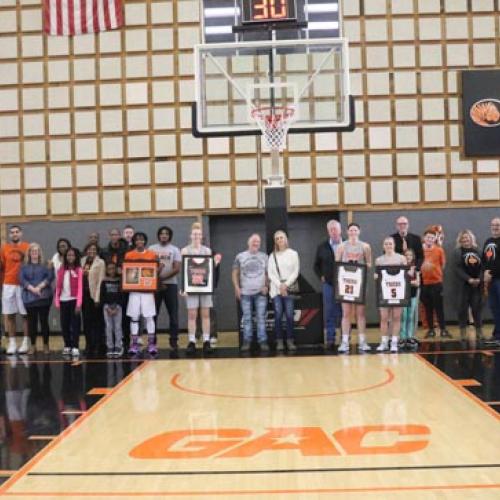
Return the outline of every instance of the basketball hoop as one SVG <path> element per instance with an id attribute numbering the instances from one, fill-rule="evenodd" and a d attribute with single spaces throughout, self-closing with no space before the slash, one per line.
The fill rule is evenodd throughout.
<path id="1" fill-rule="evenodd" d="M 287 133 L 290 126 L 296 119 L 296 110 L 295 105 L 286 105 L 273 107 L 267 106 L 254 106 L 250 113 L 252 119 L 257 123 L 261 130 L 265 141 L 270 150 L 283 151 Z"/>

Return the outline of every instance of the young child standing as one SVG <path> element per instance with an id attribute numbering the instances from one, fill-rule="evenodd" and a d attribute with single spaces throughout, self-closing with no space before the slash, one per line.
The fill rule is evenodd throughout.
<path id="1" fill-rule="evenodd" d="M 122 310 L 123 304 L 123 294 L 121 291 L 121 285 L 116 264 L 110 261 L 106 266 L 106 274 L 101 284 L 101 288 L 100 299 L 103 306 L 103 313 L 105 325 L 107 352 L 107 358 L 120 358 L 123 354 Z"/>
<path id="2" fill-rule="evenodd" d="M 80 252 L 75 248 L 69 248 L 63 259 L 63 263 L 57 274 L 55 300 L 55 305 L 60 311 L 60 319 L 64 342 L 63 356 L 68 356 L 79 357 L 80 314 L 82 305 L 83 291 L 83 274 L 80 262 Z"/>
<path id="3" fill-rule="evenodd" d="M 417 347 L 418 343 L 415 337 L 415 335 L 418 323 L 418 299 L 420 283 L 420 276 L 418 271 L 416 268 L 416 261 L 415 252 L 409 248 L 405 252 L 405 256 L 407 260 L 407 264 L 410 268 L 408 274 L 410 278 L 411 294 L 410 304 L 403 309 L 401 320 L 400 341 L 400 347 L 404 349 L 409 348 L 413 349 Z"/>
<path id="4" fill-rule="evenodd" d="M 423 246 L 424 254 L 424 260 L 421 267 L 421 276 L 422 280 L 421 295 L 421 299 L 424 305 L 427 320 L 429 327 L 426 338 L 435 337 L 435 332 L 433 328 L 433 319 L 434 311 L 436 311 L 440 330 L 440 337 L 445 338 L 451 338 L 450 333 L 446 330 L 444 313 L 443 294 L 443 275 L 446 262 L 445 252 L 442 247 L 436 244 L 437 236 L 435 232 L 429 230 L 424 233 L 424 242 Z"/>

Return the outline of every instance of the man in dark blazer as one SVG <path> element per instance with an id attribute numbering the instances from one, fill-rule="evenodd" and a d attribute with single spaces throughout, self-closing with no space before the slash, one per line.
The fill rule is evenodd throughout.
<path id="1" fill-rule="evenodd" d="M 422 241 L 420 236 L 409 232 L 409 220 L 404 216 L 399 216 L 396 221 L 396 226 L 397 232 L 391 235 L 394 239 L 396 252 L 404 255 L 405 251 L 409 248 L 412 249 L 415 254 L 416 269 L 420 269 L 422 263 L 424 258 Z"/>
<path id="2" fill-rule="evenodd" d="M 323 307 L 327 349 L 334 350 L 335 342 L 336 329 L 340 322 L 342 314 L 341 304 L 335 300 L 334 278 L 335 268 L 335 252 L 338 246 L 342 242 L 341 235 L 341 224 L 336 220 L 330 220 L 327 224 L 328 239 L 318 246 L 314 263 L 314 271 L 322 283 Z"/>

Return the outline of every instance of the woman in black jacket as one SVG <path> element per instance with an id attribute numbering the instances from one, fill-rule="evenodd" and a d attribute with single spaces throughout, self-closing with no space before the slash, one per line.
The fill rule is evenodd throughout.
<path id="1" fill-rule="evenodd" d="M 461 339 L 465 341 L 468 318 L 468 312 L 470 307 L 472 313 L 477 339 L 480 340 L 482 336 L 482 316 L 481 312 L 482 306 L 482 285 L 481 267 L 482 263 L 481 254 L 477 246 L 476 239 L 471 230 L 464 230 L 459 232 L 456 242 L 456 246 L 453 256 L 453 270 L 459 284 L 458 291 L 458 317 Z"/>

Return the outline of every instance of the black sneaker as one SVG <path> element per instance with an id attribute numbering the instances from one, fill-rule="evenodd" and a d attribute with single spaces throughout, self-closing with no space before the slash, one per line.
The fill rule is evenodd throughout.
<path id="1" fill-rule="evenodd" d="M 194 342 L 189 342 L 186 349 L 186 354 L 189 355 L 194 355 L 196 351 L 196 346 Z"/>
<path id="2" fill-rule="evenodd" d="M 451 339 L 454 337 L 445 329 L 440 331 L 440 337 L 442 338 L 446 338 Z"/>
<path id="3" fill-rule="evenodd" d="M 430 331 L 429 329 L 424 338 L 434 338 L 436 335 L 435 331 L 431 329 Z"/>
<path id="4" fill-rule="evenodd" d="M 212 354 L 214 352 L 211 346 L 211 345 L 210 341 L 205 341 L 203 344 L 203 354 L 208 355 L 208 354 Z"/>

